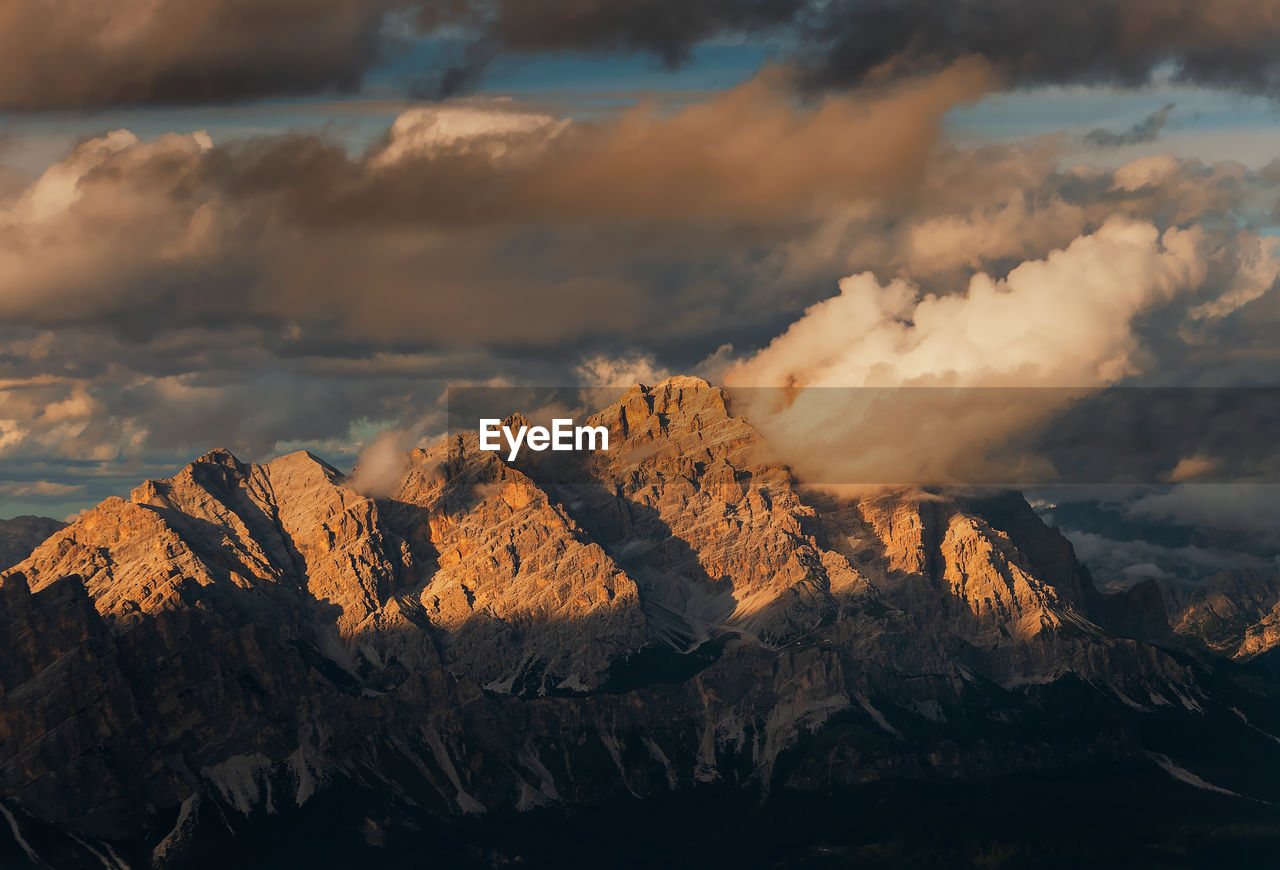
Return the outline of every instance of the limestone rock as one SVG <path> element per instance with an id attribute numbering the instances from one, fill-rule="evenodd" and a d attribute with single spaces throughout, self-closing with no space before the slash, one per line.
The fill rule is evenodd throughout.
<path id="1" fill-rule="evenodd" d="M 1172 619 L 1174 631 L 1181 635 L 1198 639 L 1215 652 L 1245 658 L 1260 654 L 1280 644 L 1280 575 L 1255 569 L 1236 569 L 1219 572 L 1197 589 L 1177 595 L 1176 611 Z"/>
<path id="2" fill-rule="evenodd" d="M 667 642 L 680 649 L 697 644 L 721 630 L 739 630 L 773 645 L 804 636 L 836 612 L 831 572 L 838 574 L 837 591 L 873 593 L 854 567 L 837 555 L 822 552 L 806 529 L 814 511 L 800 500 L 787 469 L 760 460 L 761 437 L 747 422 L 730 414 L 724 391 L 696 378 L 678 377 L 652 387 L 636 386 L 618 403 L 586 421 L 609 428 L 611 450 L 593 455 L 587 470 L 596 483 L 559 487 L 554 493 L 635 577 L 651 624 Z"/>
<path id="3" fill-rule="evenodd" d="M 635 582 L 527 476 L 503 463 L 494 453 L 481 451 L 476 436 L 468 435 L 411 454 L 405 476 L 384 509 L 390 527 L 416 550 L 418 570 L 412 593 L 426 618 L 439 630 L 450 667 L 490 688 L 520 693 L 574 692 L 599 687 L 614 660 L 646 644 L 645 626 Z"/>

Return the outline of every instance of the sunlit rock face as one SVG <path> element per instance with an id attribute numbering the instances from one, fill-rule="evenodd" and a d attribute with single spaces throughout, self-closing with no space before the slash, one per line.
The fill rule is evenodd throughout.
<path id="1" fill-rule="evenodd" d="M 850 498 L 807 488 L 778 463 L 722 390 L 692 377 L 632 389 L 586 422 L 609 428 L 611 448 L 579 457 L 580 473 L 568 484 L 535 461 L 508 461 L 467 433 L 409 453 L 400 483 L 385 498 L 362 495 L 341 472 L 306 452 L 255 465 L 215 450 L 166 480 L 151 481 L 78 517 L 0 577 L 5 628 L 0 649 L 0 792 L 17 819 L 127 849 L 133 866 L 179 862 L 215 830 L 237 836 L 274 817 L 304 813 L 336 793 L 379 825 L 394 825 L 407 808 L 436 817 L 590 802 L 614 795 L 652 795 L 714 783 L 769 793 L 899 777 L 977 777 L 1143 755 L 1144 737 L 1128 718 L 1163 710 L 1192 718 L 1244 703 L 1206 678 L 1206 667 L 1173 647 L 1167 621 L 1137 632 L 1117 617 L 1117 601 L 1098 594 L 1064 538 L 1044 525 L 1018 495 L 889 490 Z M 1233 607 L 1248 614 L 1231 635 L 1199 633 L 1226 655 L 1251 654 L 1274 642 L 1274 596 L 1237 594 L 1225 583 L 1175 618 L 1179 633 Z"/>
<path id="2" fill-rule="evenodd" d="M 1169 590 L 1173 605 L 1171 616 L 1174 631 L 1187 638 L 1200 642 L 1216 653 L 1246 659 L 1265 653 L 1280 644 L 1280 574 L 1254 569 L 1235 569 L 1218 572 L 1205 585 L 1193 590 Z"/>

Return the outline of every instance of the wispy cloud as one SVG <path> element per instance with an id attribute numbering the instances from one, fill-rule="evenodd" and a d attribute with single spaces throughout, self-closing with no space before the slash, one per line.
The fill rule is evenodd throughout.
<path id="1" fill-rule="evenodd" d="M 1152 142 L 1156 140 L 1168 121 L 1170 115 L 1175 107 L 1175 103 L 1168 103 L 1160 109 L 1150 114 L 1143 120 L 1120 132 L 1116 132 L 1103 128 L 1096 128 L 1085 135 L 1085 141 L 1094 146 L 1102 148 L 1115 148 Z"/>

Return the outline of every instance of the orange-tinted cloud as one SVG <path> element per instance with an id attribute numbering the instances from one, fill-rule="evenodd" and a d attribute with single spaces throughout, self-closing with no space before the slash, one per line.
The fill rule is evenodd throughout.
<path id="1" fill-rule="evenodd" d="M 887 95 L 834 97 L 799 109 L 768 80 L 756 81 L 666 118 L 639 109 L 613 121 L 582 125 L 499 106 L 415 108 L 394 124 L 383 147 L 358 159 L 319 137 L 285 136 L 217 147 L 202 133 L 143 142 L 124 130 L 84 143 L 0 209 L 0 313 L 14 321 L 38 324 L 105 322 L 144 332 L 178 323 L 327 321 L 345 336 L 465 342 L 542 342 L 593 330 L 616 330 L 657 318 L 636 278 L 617 268 L 621 257 L 653 257 L 656 248 L 687 248 L 680 256 L 706 256 L 684 227 L 749 237 L 821 219 L 838 205 L 888 196 L 917 184 L 938 142 L 940 118 L 957 102 L 980 93 L 985 80 L 981 69 L 959 68 Z M 524 240 L 554 238 L 554 247 Z"/>

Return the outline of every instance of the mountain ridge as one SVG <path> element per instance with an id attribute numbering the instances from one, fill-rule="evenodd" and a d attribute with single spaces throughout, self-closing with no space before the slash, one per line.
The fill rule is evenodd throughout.
<path id="1" fill-rule="evenodd" d="M 806 492 L 785 468 L 761 458 L 758 432 L 731 413 L 722 390 L 696 378 L 635 387 L 589 420 L 610 428 L 610 452 L 590 455 L 582 481 L 540 480 L 537 462 L 513 462 L 481 449 L 473 432 L 407 455 L 404 475 L 388 497 L 371 498 L 349 487 L 352 478 L 301 450 L 258 466 L 212 450 L 169 478 L 105 500 L 0 575 L 9 626 L 0 679 L 0 796 L 26 816 L 159 867 L 184 861 L 215 826 L 244 833 L 268 817 L 301 812 L 321 793 L 337 790 L 382 821 L 401 825 L 403 809 L 445 815 L 583 805 L 615 795 L 696 791 L 714 784 L 772 792 L 888 778 L 970 778 L 1175 752 L 1146 723 L 1219 721 L 1219 712 L 1246 709 L 1255 730 L 1280 719 L 1267 697 L 1253 695 L 1162 636 L 1159 644 L 1129 635 L 1074 558 L 1069 542 L 1040 522 L 1021 497 L 896 490 L 854 500 Z M 1044 737 L 1047 710 L 1080 727 Z M 1249 747 L 1266 741 L 1229 712 L 1222 726 L 1248 735 Z"/>

